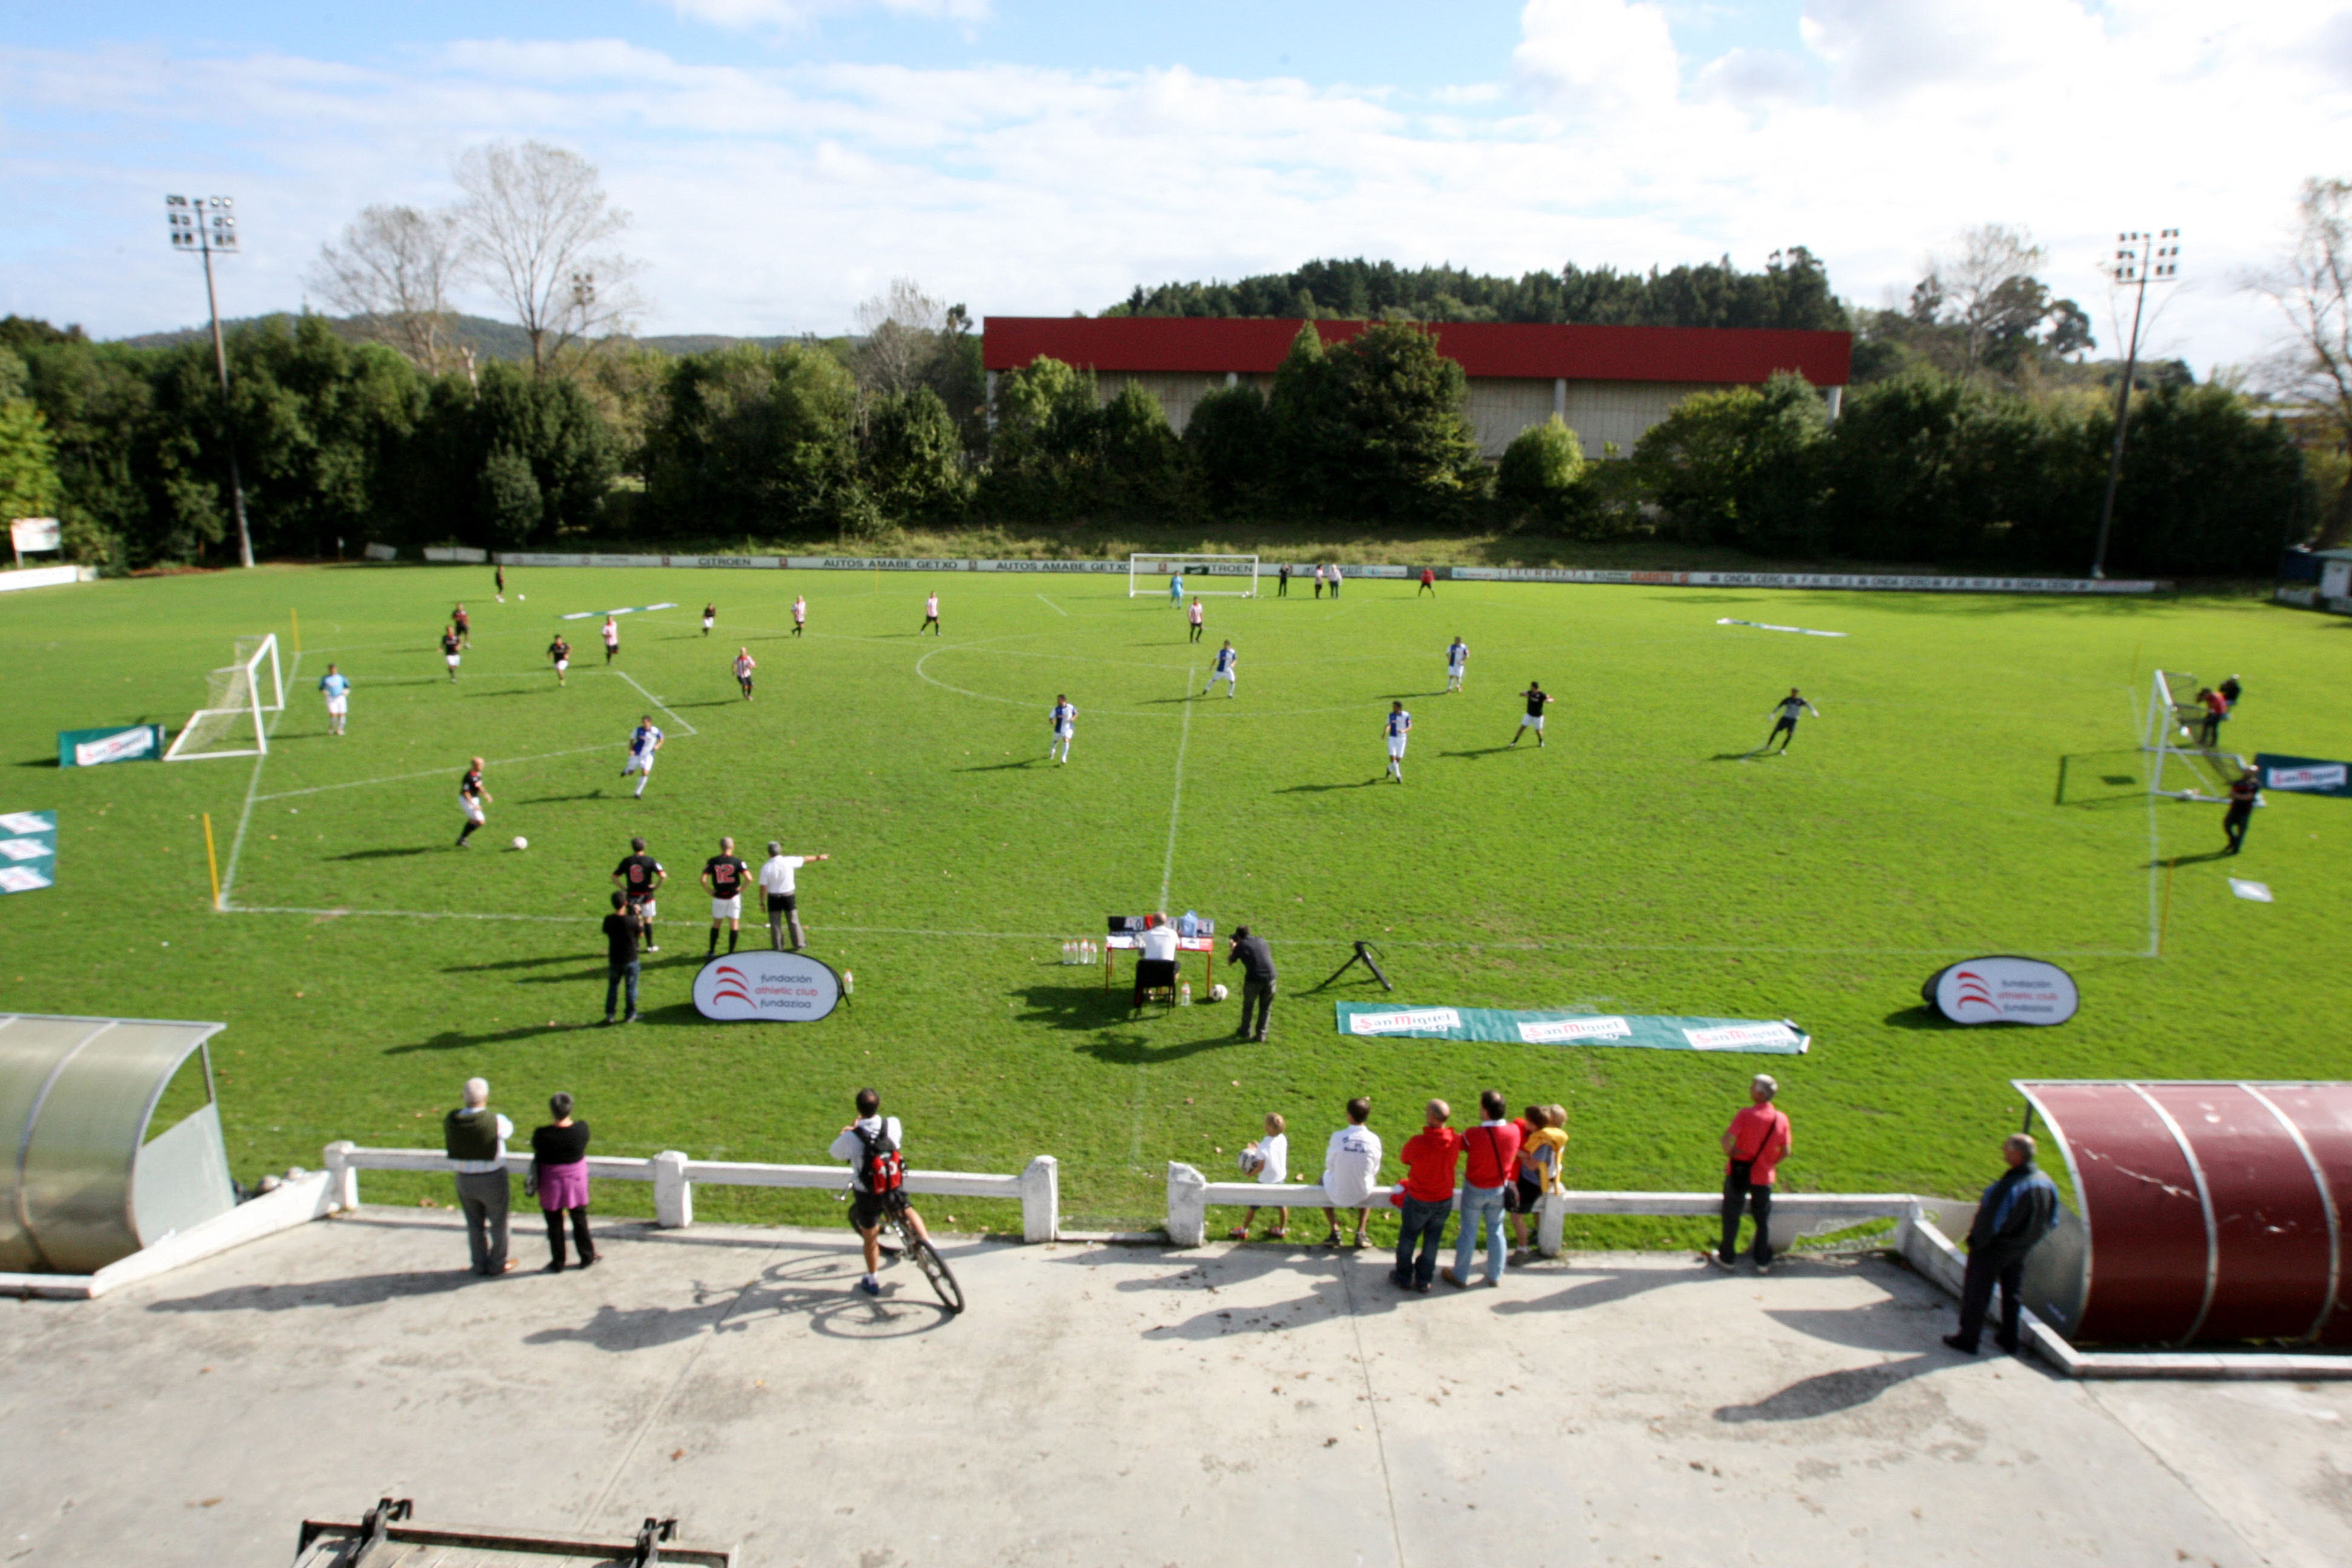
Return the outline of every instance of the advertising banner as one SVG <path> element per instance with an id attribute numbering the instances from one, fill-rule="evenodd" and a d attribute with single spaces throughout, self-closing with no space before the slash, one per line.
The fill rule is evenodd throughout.
<path id="1" fill-rule="evenodd" d="M 692 990 L 695 1007 L 704 1017 L 716 1021 L 809 1022 L 824 1018 L 833 1011 L 841 998 L 840 976 L 822 961 L 804 953 L 783 952 L 744 952 L 711 959 L 698 972 Z"/>
<path id="2" fill-rule="evenodd" d="M 57 518 L 18 518 L 11 521 L 12 547 L 19 553 L 56 552 L 61 550 L 61 524 Z"/>
<path id="3" fill-rule="evenodd" d="M 2011 1023 L 2046 1026 L 2069 1021 L 2078 1009 L 2078 992 L 2071 975 L 2053 963 L 2015 955 L 1992 955 L 1950 965 L 1930 976 L 1922 987 L 1922 1001 L 1956 1024 Z"/>
<path id="4" fill-rule="evenodd" d="M 144 724 L 136 726 L 60 731 L 58 737 L 59 767 L 89 766 L 135 760 L 162 760 L 166 739 L 162 725 Z"/>
<path id="5" fill-rule="evenodd" d="M 11 894 L 47 889 L 54 883 L 57 844 L 57 825 L 54 812 L 21 812 L 0 815 L 0 894 Z"/>
<path id="6" fill-rule="evenodd" d="M 1804 1054 L 1811 1038 L 1789 1020 L 1744 1020 L 1673 1016 L 1600 1016 L 1556 1010 L 1510 1010 L 1470 1007 L 1415 1007 L 1392 1005 L 1336 1002 L 1338 1032 L 1359 1037 L 1411 1037 L 1569 1046 L 1592 1046 L 1750 1054 Z"/>
<path id="7" fill-rule="evenodd" d="M 2259 752 L 2253 761 L 2264 790 L 2352 797 L 2352 763 Z"/>
<path id="8" fill-rule="evenodd" d="M 363 548 L 363 558 L 370 561 L 391 562 L 398 559 L 398 552 L 395 546 L 378 543 L 368 543 Z"/>
<path id="9" fill-rule="evenodd" d="M 421 552 L 427 563 L 479 564 L 488 562 L 488 552 L 479 548 L 457 546 L 425 546 Z"/>

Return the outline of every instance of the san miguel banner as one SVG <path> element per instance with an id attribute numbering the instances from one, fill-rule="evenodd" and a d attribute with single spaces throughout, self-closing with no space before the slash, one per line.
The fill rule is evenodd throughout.
<path id="1" fill-rule="evenodd" d="M 2352 797 L 2352 763 L 2260 753 L 2253 759 L 2262 787 L 2266 790 Z"/>
<path id="2" fill-rule="evenodd" d="M 54 883 L 58 832 L 55 813 L 22 812 L 0 815 L 0 893 L 16 893 L 48 889 Z"/>
<path id="3" fill-rule="evenodd" d="M 842 992 L 838 974 L 821 961 L 805 953 L 771 951 L 737 952 L 706 962 L 695 978 L 692 1001 L 699 1014 L 714 1021 L 811 1022 L 825 1017 L 837 1006 Z"/>
<path id="4" fill-rule="evenodd" d="M 1788 1020 L 1747 1020 L 1667 1016 L 1610 1016 L 1571 1013 L 1556 1009 L 1517 1010 L 1445 1006 L 1421 1006 L 1337 1002 L 1338 1032 L 1359 1037 L 1384 1037 L 1759 1054 L 1804 1054 L 1811 1038 Z"/>
<path id="5" fill-rule="evenodd" d="M 58 767 L 89 766 L 136 760 L 161 760 L 164 751 L 164 731 L 160 725 L 145 724 L 128 727 L 61 731 L 58 735 Z"/>
<path id="6" fill-rule="evenodd" d="M 1922 1001 L 1956 1024 L 2014 1023 L 2039 1026 L 2059 1025 L 2074 1017 L 2080 1001 L 2073 977 L 2053 963 L 2013 955 L 1994 955 L 1952 964 L 1930 976 L 1922 987 Z"/>

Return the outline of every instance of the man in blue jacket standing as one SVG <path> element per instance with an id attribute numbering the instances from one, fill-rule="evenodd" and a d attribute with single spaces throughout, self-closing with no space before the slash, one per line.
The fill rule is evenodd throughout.
<path id="1" fill-rule="evenodd" d="M 2002 1315 L 1995 1343 L 2012 1355 L 2019 1352 L 2023 1268 L 2028 1254 L 2056 1224 L 2058 1199 L 2054 1185 L 2035 1165 L 2036 1142 L 2022 1131 L 2007 1137 L 2001 1150 L 2010 1170 L 1985 1189 L 1968 1238 L 1969 1251 L 1962 1289 L 1958 1332 L 1944 1337 L 1943 1343 L 1965 1354 L 1976 1354 L 1996 1281 L 2002 1294 Z"/>

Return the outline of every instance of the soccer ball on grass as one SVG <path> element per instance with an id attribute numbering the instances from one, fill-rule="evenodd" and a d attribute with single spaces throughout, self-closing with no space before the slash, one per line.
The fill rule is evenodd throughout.
<path id="1" fill-rule="evenodd" d="M 1223 983 L 1211 985 L 1208 994 L 1208 999 L 1213 1003 L 1223 1002 L 1229 994 L 1228 989 Z"/>
<path id="2" fill-rule="evenodd" d="M 528 839 L 521 836 L 516 836 L 511 841 L 511 846 L 514 850 L 520 851 L 528 848 Z"/>

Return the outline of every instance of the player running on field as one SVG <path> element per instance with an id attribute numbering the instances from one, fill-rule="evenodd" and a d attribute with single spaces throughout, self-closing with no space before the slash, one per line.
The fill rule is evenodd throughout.
<path id="1" fill-rule="evenodd" d="M 702 636 L 709 637 L 715 625 L 716 614 L 715 602 L 707 602 L 702 616 Z"/>
<path id="2" fill-rule="evenodd" d="M 1526 702 L 1525 711 L 1509 744 L 1515 746 L 1525 732 L 1531 728 L 1538 733 L 1538 748 L 1544 747 L 1545 708 L 1553 699 L 1543 691 L 1538 681 L 1531 679 L 1528 689 L 1521 694 Z"/>
<path id="3" fill-rule="evenodd" d="M 928 595 L 925 603 L 925 619 L 918 633 L 919 637 L 927 629 L 936 636 L 943 635 L 940 627 L 939 609 L 939 596 L 935 592 Z"/>
<path id="4" fill-rule="evenodd" d="M 441 645 L 451 682 L 457 681 L 461 658 L 460 652 L 462 642 L 454 625 L 446 627 L 441 638 Z"/>
<path id="5" fill-rule="evenodd" d="M 1228 686 L 1229 700 L 1237 695 L 1237 652 L 1228 638 L 1216 654 L 1210 682 L 1203 689 L 1202 696 L 1207 696 L 1218 680 L 1223 680 Z"/>
<path id="6" fill-rule="evenodd" d="M 1469 649 L 1458 633 L 1446 650 L 1447 682 L 1445 692 L 1449 694 L 1462 692 Z"/>
<path id="7" fill-rule="evenodd" d="M 1759 752 L 1769 749 L 1773 739 L 1783 737 L 1780 750 L 1784 754 L 1793 738 L 1800 715 L 1808 711 L 1819 718 L 1819 710 L 1801 696 L 1797 689 L 1791 688 L 1787 698 L 1777 703 L 1773 711 L 1777 718 L 1774 727 Z"/>
<path id="8" fill-rule="evenodd" d="M 609 665 L 617 655 L 620 644 L 620 632 L 615 619 L 608 614 L 601 629 L 601 636 L 604 646 L 606 665 Z"/>
<path id="9" fill-rule="evenodd" d="M 1051 739 L 1048 758 L 1066 764 L 1075 731 L 1075 720 L 1078 711 L 1065 694 L 1060 694 L 1051 713 Z"/>
<path id="10" fill-rule="evenodd" d="M 1204 616 L 1203 607 L 1200 599 L 1194 596 L 1189 607 L 1190 634 L 1189 642 L 1199 643 L 1202 638 Z"/>
<path id="11" fill-rule="evenodd" d="M 1416 595 L 1417 599 L 1423 593 L 1434 596 L 1434 576 L 1433 568 L 1424 566 L 1419 575 L 1419 584 Z"/>
<path id="12" fill-rule="evenodd" d="M 1412 725 L 1412 718 L 1400 700 L 1392 702 L 1391 712 L 1385 718 L 1385 731 L 1388 752 L 1387 773 L 1400 784 L 1403 783 L 1402 765 L 1406 751 L 1407 740 Z"/>
<path id="13" fill-rule="evenodd" d="M 455 606 L 451 619 L 453 627 L 458 637 L 461 647 L 470 649 L 470 618 L 461 602 Z"/>
<path id="14" fill-rule="evenodd" d="M 498 603 L 504 604 L 505 580 L 502 563 L 494 567 L 494 583 Z"/>
<path id="15" fill-rule="evenodd" d="M 751 873 L 747 863 L 736 856 L 732 837 L 721 837 L 719 854 L 707 862 L 700 879 L 711 897 L 711 928 L 706 957 L 715 954 L 721 921 L 728 922 L 729 952 L 735 952 L 739 940 L 742 889 Z"/>
<path id="16" fill-rule="evenodd" d="M 1181 605 L 1185 595 L 1185 589 L 1181 567 L 1171 568 L 1170 582 L 1170 602 L 1172 607 Z"/>
<path id="17" fill-rule="evenodd" d="M 337 666 L 331 662 L 326 672 L 318 684 L 318 688 L 324 697 L 331 735 L 341 736 L 344 732 L 348 709 L 348 693 L 351 682 L 339 672 Z"/>
<path id="18" fill-rule="evenodd" d="M 646 852 L 646 841 L 640 836 L 631 839 L 632 853 L 621 860 L 613 874 L 613 880 L 625 896 L 625 902 L 640 915 L 646 952 L 659 952 L 653 924 L 657 918 L 657 891 L 666 880 L 666 869 Z"/>
<path id="19" fill-rule="evenodd" d="M 620 776 L 625 780 L 633 773 L 640 775 L 634 796 L 642 797 L 653 769 L 656 754 L 665 742 L 664 732 L 653 723 L 650 714 L 642 715 L 638 726 L 633 731 L 629 742 L 629 755 Z"/>
<path id="20" fill-rule="evenodd" d="M 559 679 L 560 687 L 568 684 L 567 673 L 572 653 L 571 644 L 559 633 L 551 640 L 547 651 Z"/>
<path id="21" fill-rule="evenodd" d="M 793 608 L 793 636 L 798 637 L 803 636 L 807 615 L 806 602 L 804 596 L 796 595 Z"/>
<path id="22" fill-rule="evenodd" d="M 478 756 L 470 760 L 469 768 L 461 780 L 458 792 L 460 807 L 467 819 L 457 841 L 456 847 L 467 848 L 469 837 L 486 823 L 485 806 L 493 799 L 483 785 L 484 759 Z"/>
<path id="23" fill-rule="evenodd" d="M 739 647 L 739 653 L 733 662 L 734 672 L 743 697 L 747 701 L 752 700 L 753 690 L 753 674 L 757 667 L 757 662 L 748 652 L 748 647 Z"/>

